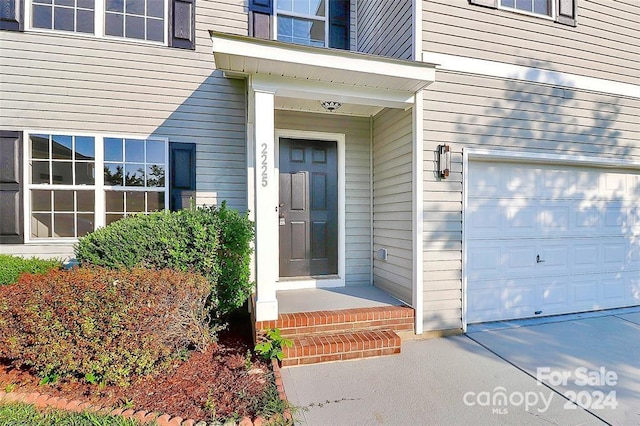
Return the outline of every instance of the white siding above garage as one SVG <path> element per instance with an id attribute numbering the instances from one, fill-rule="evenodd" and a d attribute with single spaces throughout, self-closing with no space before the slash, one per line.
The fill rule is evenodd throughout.
<path id="1" fill-rule="evenodd" d="M 620 169 L 579 166 L 514 163 L 490 161 L 470 161 L 468 167 L 465 223 L 467 323 L 569 313 L 636 305 L 640 303 L 640 169 Z"/>

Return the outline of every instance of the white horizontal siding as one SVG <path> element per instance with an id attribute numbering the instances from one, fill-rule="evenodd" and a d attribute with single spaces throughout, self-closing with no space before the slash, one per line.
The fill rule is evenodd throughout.
<path id="1" fill-rule="evenodd" d="M 615 2 L 607 0 L 579 1 L 577 27 L 562 25 L 546 19 L 503 10 L 497 10 L 471 5 L 466 1 L 423 0 L 423 42 L 422 47 L 424 51 L 502 62 L 640 85 L 640 50 L 637 43 L 640 38 L 640 2 Z"/>
<path id="2" fill-rule="evenodd" d="M 412 59 L 412 0 L 357 0 L 357 21 L 356 25 L 357 35 L 357 51 L 377 55 L 405 59 Z"/>
<path id="3" fill-rule="evenodd" d="M 0 64 L 0 128 L 7 130 L 41 130 L 167 137 L 172 142 L 197 143 L 196 171 L 197 197 L 208 203 L 227 200 L 229 207 L 246 210 L 246 141 L 245 118 L 246 114 L 245 85 L 244 81 L 224 79 L 216 70 L 208 30 L 215 30 L 247 35 L 247 13 L 245 0 L 218 0 L 198 3 L 196 9 L 196 50 L 192 51 L 123 40 L 112 40 L 58 33 L 0 31 L 3 58 Z M 72 251 L 71 245 L 34 243 L 25 245 L 0 246 L 0 250 L 23 255 L 36 255 L 44 257 L 67 257 Z"/>
<path id="4" fill-rule="evenodd" d="M 440 71 L 437 82 L 426 88 L 424 104 L 424 270 L 425 330 L 461 328 L 462 250 L 462 149 L 470 147 L 504 150 L 524 150 L 550 154 L 586 155 L 640 162 L 640 100 L 529 83 Z M 437 164 L 435 154 L 436 146 L 443 143 L 450 144 L 452 151 L 451 176 L 444 181 L 436 177 Z"/>
<path id="5" fill-rule="evenodd" d="M 387 261 L 374 257 L 374 285 L 382 289 L 407 303 L 411 303 L 412 297 L 412 182 L 412 114 L 410 110 L 406 111 L 386 109 L 374 117 L 373 174 L 374 236 L 373 235 L 374 251 L 386 248 L 388 253 Z"/>
<path id="6" fill-rule="evenodd" d="M 284 129 L 345 134 L 345 151 L 346 183 L 345 194 L 346 204 L 345 208 L 346 236 L 346 286 L 371 285 L 371 234 L 370 225 L 371 221 L 370 200 L 370 122 L 369 118 L 351 117 L 328 114 L 314 114 L 277 110 L 275 117 L 275 125 L 277 129 Z"/>

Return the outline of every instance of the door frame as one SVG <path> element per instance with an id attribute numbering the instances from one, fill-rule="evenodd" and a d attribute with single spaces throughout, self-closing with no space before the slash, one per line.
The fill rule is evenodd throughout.
<path id="1" fill-rule="evenodd" d="M 605 169 L 607 168 L 621 170 L 640 170 L 640 162 L 608 157 L 604 158 L 591 155 L 550 154 L 527 150 L 516 151 L 508 150 L 504 151 L 489 149 L 463 147 L 462 152 L 462 169 L 463 173 L 462 206 L 463 215 L 462 232 L 462 327 L 464 334 L 468 329 L 467 316 L 467 280 L 467 266 L 468 262 L 467 233 L 466 229 L 469 217 L 468 202 L 469 189 L 468 184 L 468 178 L 469 162 L 473 161 L 518 163 L 552 165 L 562 165 L 592 167 Z"/>
<path id="2" fill-rule="evenodd" d="M 345 189 L 346 178 L 345 159 L 345 134 L 285 129 L 275 129 L 275 174 L 279 177 L 279 160 L 280 138 L 284 138 L 336 142 L 337 148 L 338 190 L 338 276 L 329 278 L 311 278 L 298 280 L 294 279 L 280 279 L 279 264 L 276 265 L 277 275 L 277 290 L 286 290 L 312 288 L 344 287 L 346 283 L 345 275 L 346 271 L 346 223 L 345 218 L 346 210 L 345 206 L 346 202 Z M 276 206 L 279 201 L 279 188 L 276 186 Z M 279 255 L 279 241 L 275 240 L 275 245 Z"/>

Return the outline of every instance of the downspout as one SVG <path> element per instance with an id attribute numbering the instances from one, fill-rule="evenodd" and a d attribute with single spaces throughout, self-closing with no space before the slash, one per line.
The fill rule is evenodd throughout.
<path id="1" fill-rule="evenodd" d="M 370 173 L 370 257 L 370 284 L 373 285 L 374 281 L 374 257 L 373 253 L 374 247 L 374 208 L 373 185 L 373 144 L 374 140 L 373 135 L 373 128 L 374 130 L 373 122 L 374 118 L 372 115 L 370 118 L 369 134 L 370 146 L 370 170 L 369 175 Z"/>

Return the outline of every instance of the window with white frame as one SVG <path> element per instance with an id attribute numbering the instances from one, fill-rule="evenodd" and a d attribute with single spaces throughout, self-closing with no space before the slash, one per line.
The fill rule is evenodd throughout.
<path id="1" fill-rule="evenodd" d="M 34 29 L 45 29 L 90 34 L 100 37 L 115 37 L 165 43 L 167 31 L 167 0 L 31 0 L 30 15 L 30 26 Z"/>
<path id="2" fill-rule="evenodd" d="M 328 46 L 328 26 L 327 22 L 328 10 L 328 1 L 322 0 L 276 0 L 277 25 L 277 39 L 281 41 L 313 46 L 323 47 Z"/>
<path id="3" fill-rule="evenodd" d="M 517 10 L 518 11 L 526 12 L 538 15 L 543 15 L 551 17 L 553 13 L 551 2 L 551 0 L 500 0 L 500 6 L 504 8 Z"/>
<path id="4" fill-rule="evenodd" d="M 110 223 L 132 213 L 148 212 L 163 209 L 165 205 L 166 195 L 165 177 L 167 164 L 166 157 L 166 142 L 162 140 L 146 139 L 148 140 L 124 138 L 104 138 L 104 174 L 106 217 L 106 224 Z"/>
<path id="5" fill-rule="evenodd" d="M 34 133 L 28 135 L 29 182 L 28 187 L 30 239 L 55 238 L 78 238 L 92 231 L 98 226 L 109 223 L 134 213 L 144 213 L 167 208 L 168 190 L 166 178 L 168 141 L 164 139 L 148 138 L 125 138 L 82 135 Z M 96 175 L 96 170 L 103 170 L 100 174 Z"/>

